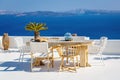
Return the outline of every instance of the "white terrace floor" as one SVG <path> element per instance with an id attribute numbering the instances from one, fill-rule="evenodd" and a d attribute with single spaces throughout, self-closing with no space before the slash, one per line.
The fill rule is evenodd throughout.
<path id="1" fill-rule="evenodd" d="M 25 55 L 25 60 L 22 64 L 22 62 L 18 62 L 19 57 L 19 53 L 17 52 L 12 52 L 8 53 L 0 53 L 0 80 L 120 80 L 120 55 L 106 55 L 102 56 L 104 57 L 104 64 L 106 65 L 101 65 L 98 61 L 98 60 L 93 58 L 93 56 L 89 55 L 89 63 L 93 66 L 89 67 L 82 68 L 77 69 L 77 72 L 70 72 L 66 71 L 62 72 L 58 72 L 59 62 L 59 60 L 56 60 L 55 63 L 55 68 L 51 69 L 50 72 L 47 72 L 45 68 L 45 66 L 41 68 L 39 72 L 30 72 L 30 65 L 29 60 L 30 62 L 30 57 L 26 56 Z"/>

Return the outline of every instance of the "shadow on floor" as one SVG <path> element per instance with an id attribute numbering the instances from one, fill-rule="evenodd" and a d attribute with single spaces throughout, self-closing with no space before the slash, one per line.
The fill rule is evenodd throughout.
<path id="1" fill-rule="evenodd" d="M 0 71 L 25 71 L 29 72 L 30 70 L 30 63 L 28 62 L 14 62 L 10 61 L 12 62 L 8 61 L 10 62 L 2 62 L 4 63 L 0 62 Z"/>
<path id="2" fill-rule="evenodd" d="M 30 62 L 18 62 L 11 61 L 7 62 L 0 62 L 0 71 L 20 71 L 31 72 L 30 67 Z M 33 68 L 33 72 L 48 72 L 47 68 L 47 64 L 43 65 L 45 66 L 41 66 Z M 56 61 L 53 63 L 55 64 L 53 69 L 51 66 L 49 71 L 52 72 L 58 72 L 60 63 L 60 61 Z"/>
<path id="3" fill-rule="evenodd" d="M 105 55 L 105 57 L 103 54 L 103 60 L 112 60 L 110 59 L 116 60 L 120 59 L 120 55 L 110 55 L 112 56 L 108 55 L 110 56 Z M 96 60 L 100 60 L 100 57 L 96 56 L 93 58 Z"/>

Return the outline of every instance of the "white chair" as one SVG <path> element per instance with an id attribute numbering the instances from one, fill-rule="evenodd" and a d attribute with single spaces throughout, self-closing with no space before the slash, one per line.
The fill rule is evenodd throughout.
<path id="1" fill-rule="evenodd" d="M 53 63 L 53 56 L 51 55 L 53 55 L 50 51 L 48 47 L 48 42 L 30 42 L 31 54 L 31 71 L 34 71 L 32 69 L 35 67 L 40 66 L 41 63 L 44 59 L 44 64 L 46 61 L 48 69 L 49 72 L 50 63 Z"/>
<path id="2" fill-rule="evenodd" d="M 19 60 L 19 62 L 23 62 L 24 56 L 26 55 L 30 55 L 30 42 L 26 42 L 26 43 L 25 45 L 22 37 L 15 37 L 14 40 L 15 38 L 16 46 L 17 48 L 20 53 Z"/>
<path id="3" fill-rule="evenodd" d="M 30 56 L 31 55 L 30 52 L 30 45 L 27 45 L 29 42 L 26 42 L 26 45 L 25 45 L 21 47 L 21 53 L 20 54 L 19 61 L 23 61 L 22 62 L 24 61 L 24 56 Z"/>
<path id="4" fill-rule="evenodd" d="M 13 39 L 15 39 L 17 47 L 18 48 L 24 45 L 23 38 L 21 37 L 16 37 Z"/>
<path id="5" fill-rule="evenodd" d="M 16 47 L 18 50 L 19 53 L 20 51 L 19 61 L 20 63 L 21 59 L 23 59 L 23 50 L 21 50 L 25 48 L 23 48 L 25 45 L 23 41 L 23 38 L 21 37 L 16 37 L 14 38 L 16 46 Z"/>
<path id="6" fill-rule="evenodd" d="M 88 48 L 89 51 L 87 51 L 91 54 L 95 54 L 99 57 L 100 63 L 101 61 L 103 65 L 103 55 L 102 57 L 103 53 L 103 52 L 105 48 L 107 43 L 107 39 L 109 38 L 105 37 L 101 37 L 99 41 L 100 42 L 96 42 L 96 41 L 92 44 L 94 45 L 89 46 L 89 50 Z"/>

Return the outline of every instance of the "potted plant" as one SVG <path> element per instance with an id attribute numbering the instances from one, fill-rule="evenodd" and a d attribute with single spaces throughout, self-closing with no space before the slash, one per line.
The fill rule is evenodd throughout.
<path id="1" fill-rule="evenodd" d="M 25 26 L 25 29 L 30 31 L 34 31 L 34 40 L 37 41 L 37 40 L 40 36 L 40 31 L 43 30 L 47 30 L 49 28 L 45 26 L 47 25 L 45 23 L 41 23 L 31 22 Z"/>

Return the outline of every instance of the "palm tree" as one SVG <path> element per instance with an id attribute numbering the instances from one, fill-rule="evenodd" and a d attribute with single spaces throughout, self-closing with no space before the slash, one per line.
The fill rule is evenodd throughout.
<path id="1" fill-rule="evenodd" d="M 25 29 L 30 31 L 34 31 L 34 36 L 35 42 L 40 35 L 40 32 L 38 31 L 43 30 L 45 30 L 49 28 L 45 26 L 47 25 L 44 23 L 39 23 L 31 22 L 25 26 Z"/>

